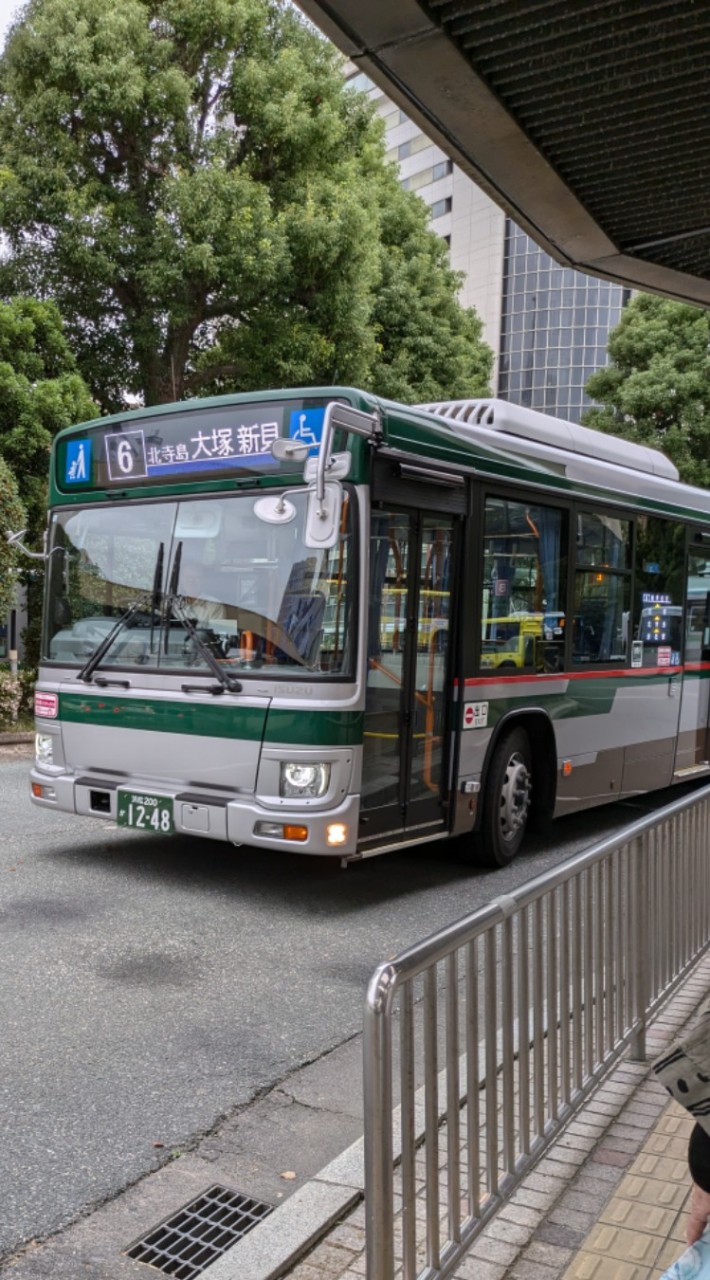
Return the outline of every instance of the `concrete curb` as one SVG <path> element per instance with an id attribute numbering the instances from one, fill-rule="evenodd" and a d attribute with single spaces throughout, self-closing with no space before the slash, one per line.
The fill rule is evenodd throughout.
<path id="1" fill-rule="evenodd" d="M 362 1179 L 362 1141 L 361 1139 L 308 1182 L 219 1259 L 200 1273 L 200 1280 L 274 1280 L 288 1270 L 342 1218 L 364 1196 L 364 1189 L 335 1179 L 345 1178 L 350 1158 Z M 358 1149 L 360 1154 L 351 1156 Z"/>
<path id="2" fill-rule="evenodd" d="M 323 1240 L 335 1223 L 365 1197 L 364 1136 L 339 1154 L 220 1258 L 201 1272 L 200 1280 L 276 1280 L 292 1268 L 314 1245 Z M 425 1130 L 425 1088 L 416 1091 L 414 1102 L 415 1138 L 422 1140 Z M 401 1156 L 401 1106 L 396 1106 L 392 1113 L 392 1147 L 395 1160 Z M 446 1071 L 438 1075 L 438 1095 L 440 1099 L 440 1120 L 446 1113 Z M 485 1042 L 481 1042 L 481 1051 L 485 1057 Z M 461 1065 L 461 1074 L 465 1077 L 465 1065 Z"/>
<path id="3" fill-rule="evenodd" d="M 0 732 L 0 746 L 5 745 L 11 745 L 24 743 L 31 744 L 34 740 L 34 734 L 31 732 Z"/>

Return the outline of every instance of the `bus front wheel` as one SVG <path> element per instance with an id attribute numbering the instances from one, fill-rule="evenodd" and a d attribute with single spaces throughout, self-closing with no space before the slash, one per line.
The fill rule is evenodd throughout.
<path id="1" fill-rule="evenodd" d="M 478 839 L 478 860 L 482 865 L 503 867 L 517 855 L 524 837 L 531 804 L 532 780 L 532 760 L 529 737 L 523 728 L 517 728 L 504 733 L 494 749 L 490 764 L 483 802 L 483 809 Z"/>

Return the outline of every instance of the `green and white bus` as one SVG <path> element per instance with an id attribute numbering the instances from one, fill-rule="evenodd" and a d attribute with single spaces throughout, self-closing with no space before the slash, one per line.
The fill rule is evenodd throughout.
<path id="1" fill-rule="evenodd" d="M 146 831 L 197 835 L 251 847 L 356 859 L 446 836 L 462 840 L 475 860 L 501 866 L 516 855 L 528 825 L 709 772 L 708 695 L 710 688 L 710 494 L 681 484 L 674 466 L 660 453 L 493 399 L 406 407 L 338 386 L 222 397 L 133 411 L 84 424 L 57 435 L 52 454 L 42 659 L 36 694 L 36 758 L 30 781 L 35 804 Z"/>

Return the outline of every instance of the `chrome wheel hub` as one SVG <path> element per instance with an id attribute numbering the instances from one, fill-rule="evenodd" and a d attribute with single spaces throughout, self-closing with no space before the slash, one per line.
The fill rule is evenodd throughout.
<path id="1" fill-rule="evenodd" d="M 499 817 L 501 834 L 504 840 L 512 840 L 525 824 L 530 804 L 531 782 L 530 773 L 522 756 L 518 752 L 514 752 L 508 761 L 503 784 L 501 789 Z"/>

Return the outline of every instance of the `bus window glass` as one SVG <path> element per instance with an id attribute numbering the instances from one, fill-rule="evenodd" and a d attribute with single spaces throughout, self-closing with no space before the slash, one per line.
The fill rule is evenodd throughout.
<path id="1" fill-rule="evenodd" d="M 653 517 L 641 516 L 637 519 L 634 600 L 634 634 L 632 665 L 646 667 L 678 666 L 681 661 L 683 608 L 685 589 L 685 528 L 680 524 Z"/>
<path id="2" fill-rule="evenodd" d="M 704 551 L 689 554 L 688 564 L 685 643 L 684 662 L 689 663 L 707 662 L 710 657 L 710 566 Z"/>
<path id="3" fill-rule="evenodd" d="M 564 596 L 566 575 L 566 514 L 558 509 L 499 498 L 488 498 L 485 507 L 484 553 L 481 648 L 480 667 L 482 671 L 501 670 L 557 670 L 563 665 L 565 620 Z"/>
<path id="4" fill-rule="evenodd" d="M 573 661 L 580 664 L 606 662 L 626 664 L 626 655 L 630 592 L 630 577 L 601 570 L 597 572 L 578 571 L 575 576 L 575 588 L 573 634 Z"/>
<path id="5" fill-rule="evenodd" d="M 631 566 L 631 522 L 614 516 L 582 511 L 577 513 L 576 522 L 576 558 L 578 566 L 603 567 L 618 570 L 629 570 Z"/>
<path id="6" fill-rule="evenodd" d="M 161 554 L 164 574 L 166 550 L 170 545 L 176 510 L 174 503 L 144 505 L 131 510 L 129 519 L 124 509 L 99 507 L 61 512 L 54 515 L 50 528 L 50 547 L 44 627 L 44 654 L 49 660 L 83 665 L 124 614 L 138 602 L 145 604 L 127 620 L 125 631 L 117 639 L 124 658 L 133 650 L 148 658 L 142 665 L 157 665 L 159 635 L 153 621 L 151 658 L 149 653 L 152 593 Z"/>
<path id="7" fill-rule="evenodd" d="M 134 505 L 128 515 L 119 505 L 60 512 L 53 516 L 43 655 L 50 661 L 83 665 L 120 619 L 127 614 L 103 658 L 102 664 L 131 667 L 210 671 L 204 648 L 227 670 L 271 669 L 274 674 L 323 673 L 345 676 L 352 670 L 353 602 L 352 534 L 349 498 L 343 504 L 341 539 L 329 550 L 311 550 L 302 542 L 308 496 L 305 491 L 291 497 L 297 515 L 287 524 L 271 525 L 254 518 L 254 495 L 219 496 L 205 500 Z M 183 621 L 186 616 L 197 633 L 199 644 Z"/>
<path id="8" fill-rule="evenodd" d="M 631 523 L 614 515 L 579 510 L 575 518 L 576 540 L 576 562 L 572 651 L 574 664 L 610 662 L 625 665 L 627 660 L 631 581 Z"/>

